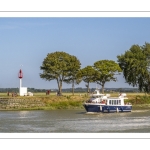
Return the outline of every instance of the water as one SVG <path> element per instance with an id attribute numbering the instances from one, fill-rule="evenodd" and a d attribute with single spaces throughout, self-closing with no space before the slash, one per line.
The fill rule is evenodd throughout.
<path id="1" fill-rule="evenodd" d="M 88 114 L 83 110 L 53 110 L 47 111 L 40 110 L 36 111 L 0 111 L 0 133 L 150 133 L 150 110 L 133 110 L 132 112 L 126 113 L 112 113 L 92 114 Z"/>

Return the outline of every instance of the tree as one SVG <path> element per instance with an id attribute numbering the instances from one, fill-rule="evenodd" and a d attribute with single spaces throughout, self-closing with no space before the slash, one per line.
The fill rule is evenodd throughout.
<path id="1" fill-rule="evenodd" d="M 79 69 L 80 71 L 81 64 L 79 60 L 74 56 L 72 56 L 70 60 L 70 64 L 71 64 L 69 69 L 68 70 L 68 78 L 67 78 L 63 81 L 66 82 L 68 84 L 72 84 L 72 93 L 74 96 L 74 88 L 75 84 L 79 84 L 82 80 L 83 79 L 79 76 L 78 75 Z"/>
<path id="2" fill-rule="evenodd" d="M 88 83 L 86 85 L 87 89 L 87 93 L 89 93 L 89 84 L 92 82 L 94 82 L 95 75 L 96 73 L 95 69 L 91 66 L 88 66 L 84 68 L 79 71 L 79 73 L 82 78 L 82 80 L 86 83 Z"/>
<path id="3" fill-rule="evenodd" d="M 136 45 L 132 45 L 129 50 L 125 51 L 125 53 L 117 56 L 119 65 L 123 71 L 123 74 L 126 81 L 128 83 L 134 87 L 135 86 L 137 86 L 140 92 L 141 91 L 150 92 L 150 76 L 149 72 L 150 60 L 150 44 L 148 43 L 144 43 L 146 44 L 142 46 Z"/>
<path id="4" fill-rule="evenodd" d="M 63 52 L 55 51 L 57 52 L 49 53 L 48 53 L 46 58 L 44 60 L 40 69 L 43 70 L 43 73 L 40 74 L 40 77 L 44 79 L 49 81 L 54 80 L 56 80 L 58 85 L 58 91 L 60 94 L 61 96 L 62 90 L 62 83 L 65 82 L 66 82 L 71 79 L 70 78 L 71 74 L 70 75 L 71 70 L 76 70 L 76 68 L 74 68 L 75 63 L 72 63 L 75 58 L 75 56 L 73 56 L 67 53 Z M 78 63 L 77 59 L 76 60 Z"/>
<path id="5" fill-rule="evenodd" d="M 98 61 L 94 63 L 94 67 L 96 71 L 95 82 L 100 85 L 102 86 L 102 93 L 104 93 L 104 86 L 106 82 L 113 81 L 117 81 L 117 78 L 113 76 L 120 74 L 121 70 L 121 69 L 117 63 L 115 61 L 111 60 L 101 60 L 99 61 Z"/>

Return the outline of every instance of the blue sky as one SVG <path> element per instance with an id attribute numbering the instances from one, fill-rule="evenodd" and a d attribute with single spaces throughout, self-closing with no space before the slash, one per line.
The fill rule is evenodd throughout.
<path id="1" fill-rule="evenodd" d="M 111 18 L 99 17 L 91 18 L 87 17 L 83 18 L 62 18 L 64 17 L 56 18 L 52 17 L 46 18 L 47 17 L 39 18 L 41 17 L 32 18 L 26 17 L 28 18 L 11 17 L 9 18 L 5 17 L 1 17 L 0 20 L 0 66 L 1 70 L 0 77 L 0 88 L 4 88 L 19 87 L 19 83 L 18 74 L 20 67 L 23 71 L 24 76 L 23 81 L 23 86 L 43 89 L 50 89 L 57 88 L 57 84 L 56 81 L 46 81 L 40 78 L 39 74 L 42 72 L 40 69 L 42 62 L 48 53 L 59 51 L 63 51 L 76 56 L 80 61 L 82 65 L 82 68 L 88 65 L 93 65 L 93 63 L 99 60 L 107 59 L 117 61 L 117 55 L 123 54 L 127 50 L 134 44 L 142 45 L 146 42 L 150 42 L 150 18 Z M 117 88 L 130 87 L 124 80 L 123 76 L 118 76 L 118 81 L 114 82 L 106 83 L 105 87 L 115 87 Z M 83 81 L 81 84 L 74 86 L 77 87 L 85 87 L 85 83 Z M 71 85 L 63 84 L 63 88 L 71 88 Z M 91 87 L 96 87 L 96 84 L 90 84 Z M 24 65 L 21 67 L 20 65 Z"/>

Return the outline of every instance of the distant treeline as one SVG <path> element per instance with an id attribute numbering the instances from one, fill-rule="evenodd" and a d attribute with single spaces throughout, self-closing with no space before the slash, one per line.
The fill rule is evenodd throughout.
<path id="1" fill-rule="evenodd" d="M 121 92 L 132 92 L 136 93 L 134 92 L 139 92 L 137 88 L 105 88 L 105 93 Z M 45 92 L 49 90 L 52 92 L 56 92 L 59 90 L 57 89 L 42 89 L 28 88 L 28 92 L 38 93 L 41 92 L 41 93 Z M 19 88 L 0 88 L 0 93 L 4 93 L 11 92 L 19 93 Z M 75 87 L 74 92 L 78 93 L 82 92 L 81 93 L 87 92 L 87 88 L 76 88 Z M 65 88 L 67 89 L 62 89 L 62 92 L 72 92 L 72 88 Z M 94 88 L 92 88 L 91 87 L 90 92 L 92 92 L 96 89 Z"/>

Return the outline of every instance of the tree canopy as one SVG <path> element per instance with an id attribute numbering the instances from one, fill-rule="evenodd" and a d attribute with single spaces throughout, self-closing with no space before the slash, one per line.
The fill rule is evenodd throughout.
<path id="1" fill-rule="evenodd" d="M 117 56 L 119 65 L 123 71 L 123 74 L 127 83 L 129 83 L 129 85 L 136 86 L 138 87 L 140 91 L 150 92 L 150 78 L 149 74 L 150 60 L 150 44 L 148 43 L 144 43 L 146 44 L 142 46 L 136 45 L 132 45 L 129 50 L 125 51 L 125 53 Z"/>
<path id="2" fill-rule="evenodd" d="M 74 88 L 75 84 L 79 84 L 82 80 L 83 79 L 79 76 L 78 75 L 79 69 L 80 71 L 81 64 L 79 60 L 74 56 L 73 55 L 70 59 L 70 64 L 71 62 L 70 68 L 68 70 L 68 76 L 65 80 L 64 78 L 64 82 L 66 82 L 68 84 L 72 84 L 72 92 L 74 96 Z"/>
<path id="3" fill-rule="evenodd" d="M 104 86 L 106 82 L 113 81 L 117 81 L 117 78 L 114 76 L 117 75 L 122 71 L 118 64 L 119 63 L 114 62 L 116 61 L 110 60 L 101 60 L 96 62 L 95 61 L 93 68 L 94 66 L 94 68 L 96 71 L 95 82 L 100 85 L 102 86 L 102 93 L 104 93 Z"/>
<path id="4" fill-rule="evenodd" d="M 62 86 L 62 82 L 68 82 L 72 80 L 70 79 L 73 79 L 72 75 L 72 71 L 74 71 L 74 74 L 80 67 L 80 63 L 78 59 L 74 56 L 64 52 L 55 51 L 57 52 L 49 53 L 48 53 L 46 58 L 44 60 L 40 69 L 43 70 L 43 73 L 40 74 L 40 77 L 44 79 L 49 81 L 54 80 L 56 80 L 57 81 L 59 93 L 61 94 Z"/>
<path id="5" fill-rule="evenodd" d="M 96 72 L 94 68 L 92 66 L 88 66 L 84 68 L 79 71 L 80 76 L 81 76 L 83 81 L 88 84 L 86 86 L 87 88 L 87 92 L 89 92 L 89 83 L 96 81 L 95 80 L 95 76 Z"/>

